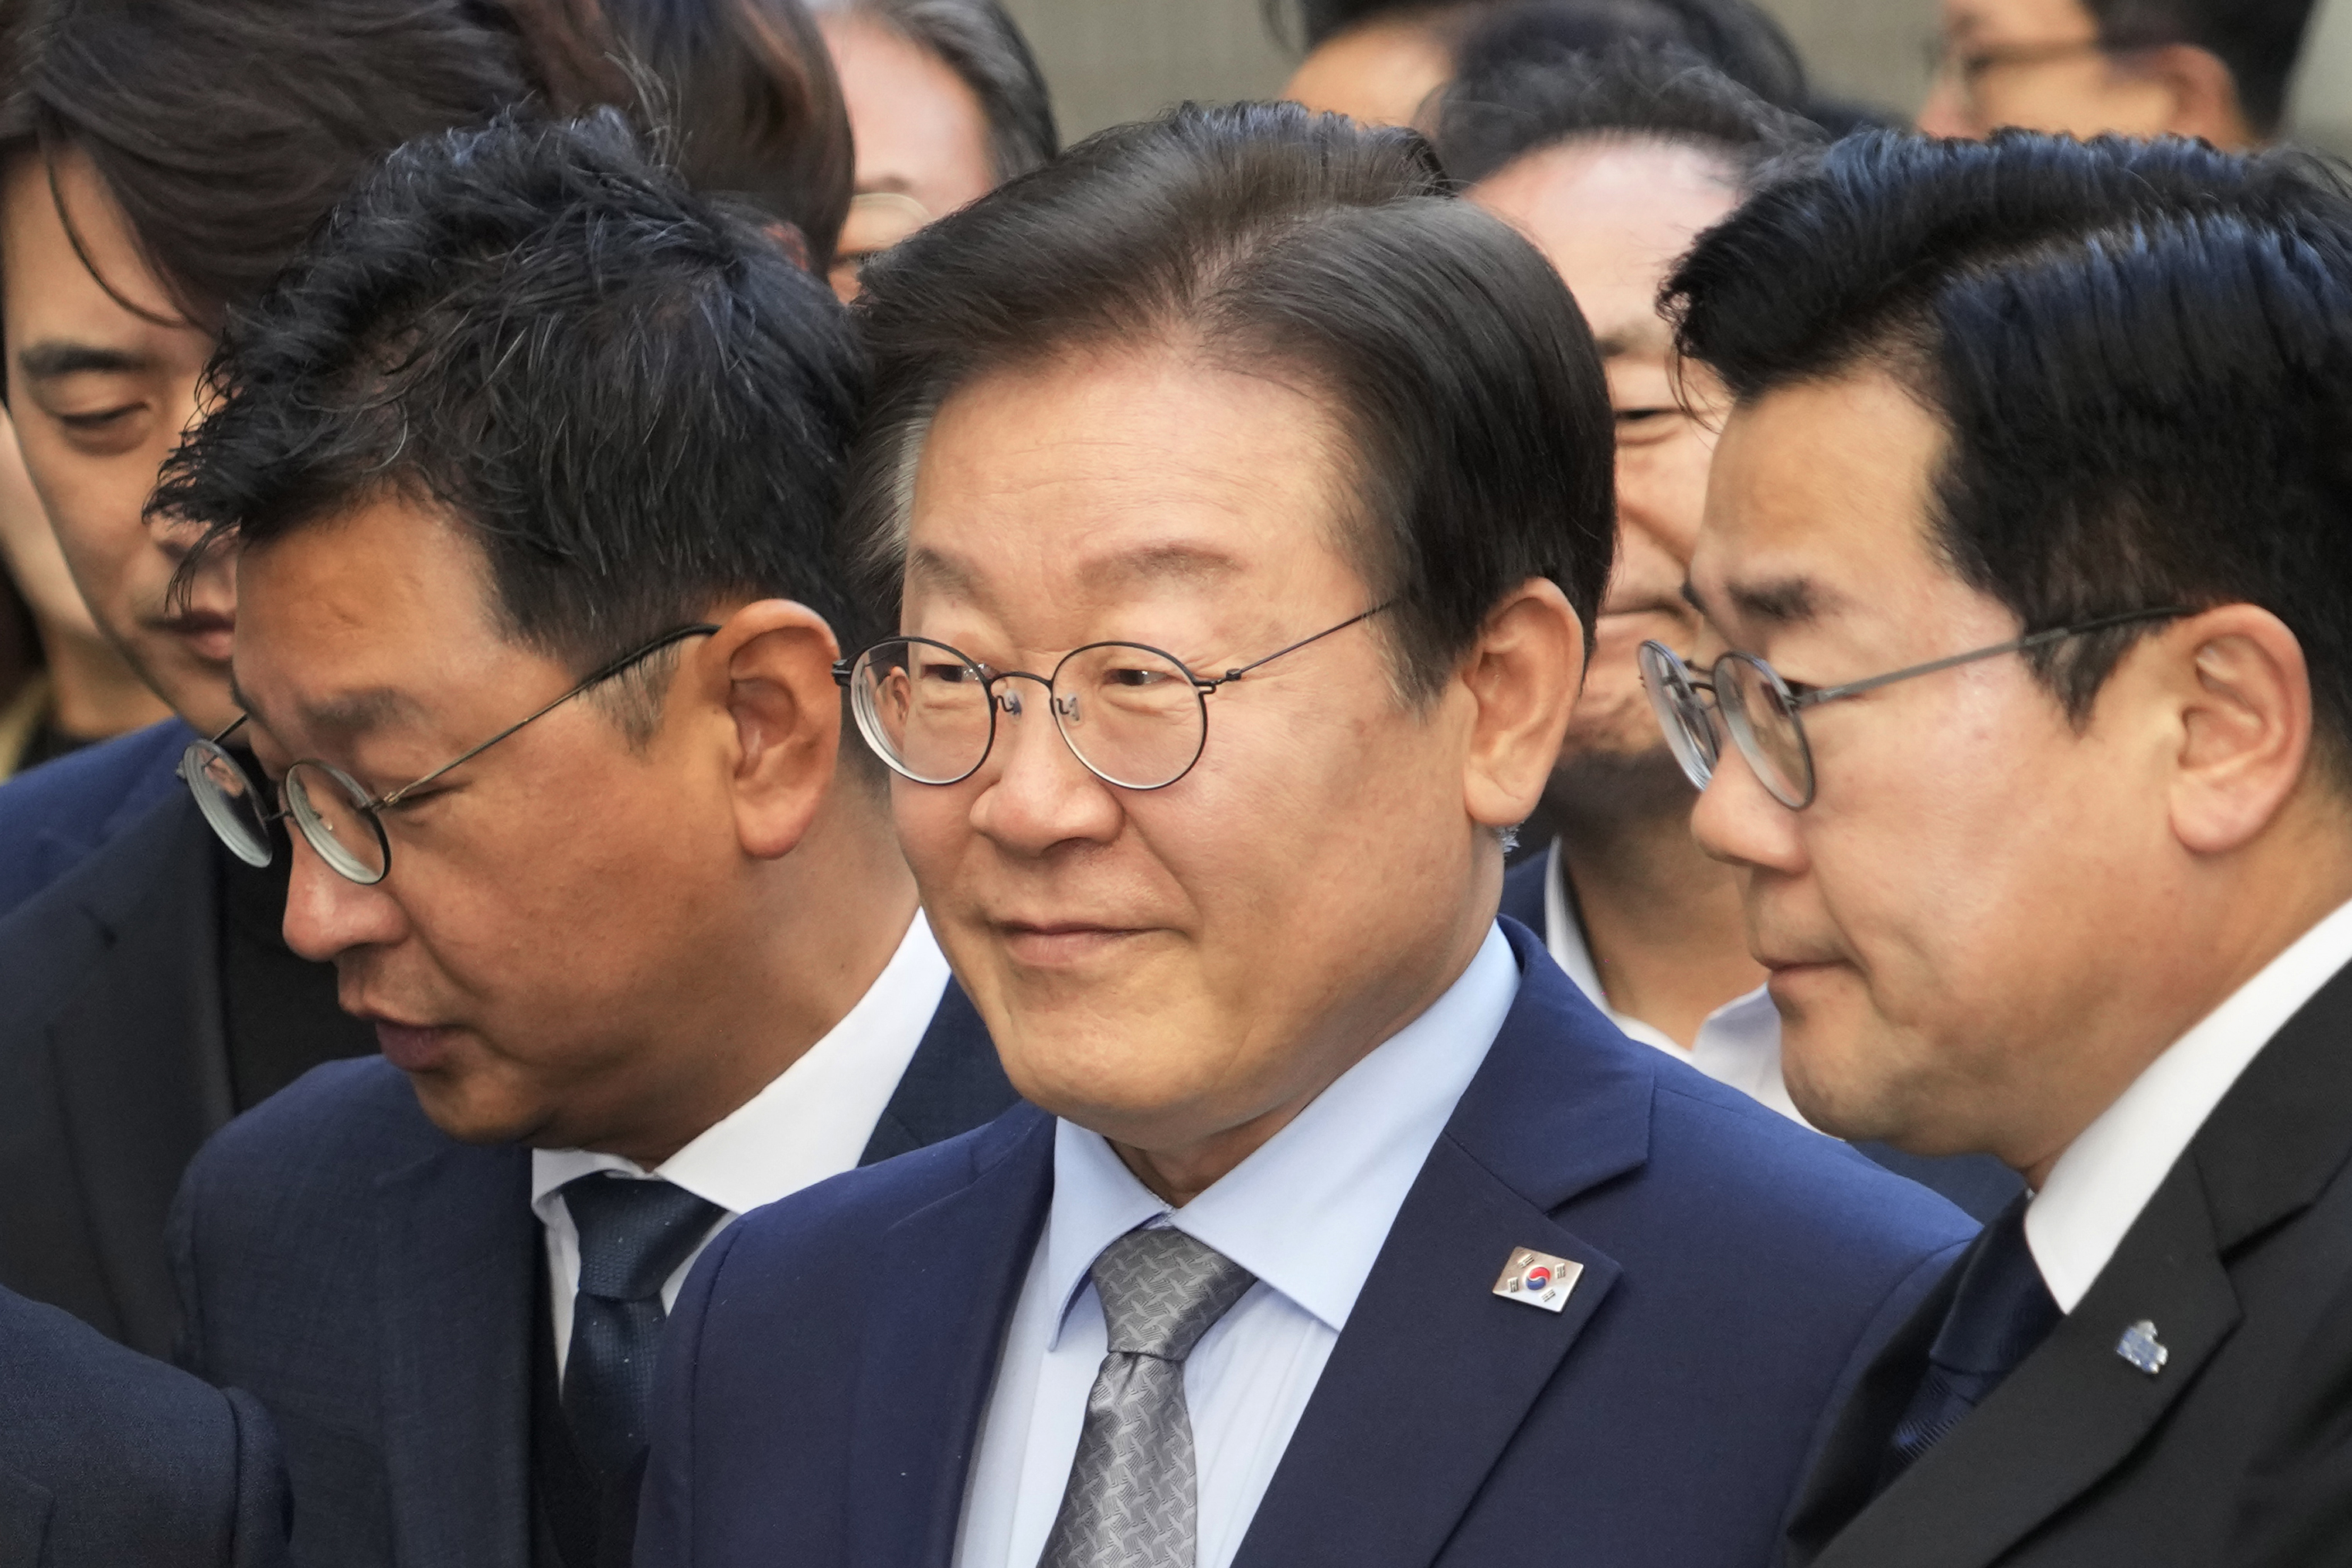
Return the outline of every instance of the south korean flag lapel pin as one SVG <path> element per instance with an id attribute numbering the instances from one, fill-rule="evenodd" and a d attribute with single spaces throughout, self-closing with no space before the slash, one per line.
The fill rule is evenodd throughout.
<path id="1" fill-rule="evenodd" d="M 1513 1250 L 1493 1289 L 1493 1294 L 1558 1314 L 1563 1309 L 1584 1268 L 1581 1264 L 1521 1247 Z"/>

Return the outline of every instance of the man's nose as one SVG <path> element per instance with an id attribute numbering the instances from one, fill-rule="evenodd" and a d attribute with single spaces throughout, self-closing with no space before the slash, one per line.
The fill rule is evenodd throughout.
<path id="1" fill-rule="evenodd" d="M 326 963 L 354 947 L 395 944 L 407 930 L 401 906 L 382 883 L 367 887 L 351 881 L 331 869 L 298 831 L 290 834 L 292 857 L 283 933 L 287 945 L 302 957 Z"/>
<path id="2" fill-rule="evenodd" d="M 1069 841 L 1108 841 L 1118 833 L 1124 814 L 1116 789 L 1091 772 L 1071 749 L 1055 723 L 1055 700 L 1041 683 L 1009 683 L 1011 701 L 1001 703 L 994 747 L 982 773 L 983 788 L 972 806 L 973 829 L 1012 852 L 1033 855 Z"/>
<path id="3" fill-rule="evenodd" d="M 1803 868 L 1804 855 L 1796 813 L 1771 796 L 1737 746 L 1723 743 L 1707 786 L 1702 790 L 1691 819 L 1693 833 L 1706 854 L 1728 864 L 1754 866 L 1792 875 Z"/>

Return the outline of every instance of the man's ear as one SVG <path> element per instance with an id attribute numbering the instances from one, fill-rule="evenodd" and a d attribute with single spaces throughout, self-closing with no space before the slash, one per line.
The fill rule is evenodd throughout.
<path id="1" fill-rule="evenodd" d="M 2135 71 L 2161 84 L 2172 104 L 2164 129 L 2167 132 L 2201 139 L 2224 151 L 2242 151 L 2258 141 L 2244 113 L 2232 72 L 2218 56 L 2206 49 L 2184 43 L 2134 53 L 2131 58 Z"/>
<path id="2" fill-rule="evenodd" d="M 1534 812 L 1555 765 L 1584 674 L 1583 625 L 1558 586 L 1548 579 L 1528 579 L 1491 612 L 1459 675 L 1476 706 L 1465 782 L 1466 809 L 1475 821 L 1497 829 L 1515 827 Z"/>
<path id="3" fill-rule="evenodd" d="M 2193 853 L 2227 854 L 2257 839 L 2277 819 L 2304 780 L 2313 745 L 2313 710 L 2308 673 L 2300 642 L 2277 616 L 2255 605 L 2238 603 L 2206 612 L 2165 629 L 2131 657 L 2155 661 L 2148 673 L 2177 716 L 2179 739 L 2172 768 L 2170 817 L 2175 836 Z"/>
<path id="4" fill-rule="evenodd" d="M 731 779 L 739 839 L 746 853 L 763 859 L 781 858 L 802 841 L 832 789 L 840 743 L 842 701 L 831 670 L 840 650 L 824 619 L 797 601 L 769 600 L 748 604 L 728 615 L 700 655 L 709 690 L 721 691 L 732 742 Z"/>

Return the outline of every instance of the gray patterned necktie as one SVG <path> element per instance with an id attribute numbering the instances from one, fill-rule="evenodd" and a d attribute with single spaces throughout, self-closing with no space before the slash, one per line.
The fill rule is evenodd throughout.
<path id="1" fill-rule="evenodd" d="M 1065 1496 L 1039 1568 L 1196 1568 L 1196 1469 L 1192 1434 L 1183 1391 L 1183 1364 L 1199 1340 L 1255 1283 L 1255 1276 L 1204 1244 L 1171 1228 L 1131 1230 L 1104 1249 L 1090 1269 L 1108 1327 L 1108 1349 L 1087 1402 L 1086 1420 Z"/>

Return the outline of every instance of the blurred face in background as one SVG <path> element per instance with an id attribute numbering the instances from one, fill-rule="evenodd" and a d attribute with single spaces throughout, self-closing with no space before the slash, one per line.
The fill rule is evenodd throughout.
<path id="1" fill-rule="evenodd" d="M 1687 809 L 1690 798 L 1642 689 L 1636 664 L 1638 644 L 1653 638 L 1691 657 L 1700 635 L 1700 619 L 1681 592 L 1703 516 L 1720 401 L 1701 367 L 1677 371 L 1671 361 L 1671 332 L 1655 302 L 1665 276 L 1699 232 L 1728 214 L 1738 199 L 1718 158 L 1692 148 L 1649 141 L 1584 140 L 1536 152 L 1513 162 L 1472 190 L 1471 199 L 1512 223 L 1538 245 L 1569 285 L 1603 356 L 1616 424 L 1617 562 L 1596 628 L 1596 649 L 1563 752 L 1563 768 L 1599 771 L 1622 788 L 1624 763 L 1637 760 L 1675 810 Z"/>
<path id="2" fill-rule="evenodd" d="M 831 282 L 845 303 L 858 294 L 857 272 L 866 258 L 894 245 L 917 229 L 984 194 L 996 184 L 986 117 L 979 98 L 955 71 L 937 56 L 895 31 L 855 12 L 831 12 L 818 20 L 842 86 L 856 145 L 855 200 L 841 236 Z"/>
<path id="3" fill-rule="evenodd" d="M 2207 50 L 2180 44 L 2138 49 L 2102 47 L 2098 20 L 2079 0 L 1944 0 L 1937 73 L 1917 120 L 1919 130 L 1938 136 L 1980 138 L 2003 126 L 2087 136 L 2107 131 L 2141 138 L 2170 133 L 2203 138 L 2224 149 L 2243 148 L 2255 140 L 2240 110 L 2229 68 Z"/>
<path id="4" fill-rule="evenodd" d="M 94 642 L 100 638 L 98 629 L 72 580 L 61 551 L 24 466 L 11 422 L 0 412 L 0 563 L 18 587 L 45 637 L 59 636 Z"/>
<path id="5" fill-rule="evenodd" d="M 236 716 L 228 696 L 230 643 L 236 615 L 233 580 L 225 564 L 200 576 L 187 605 L 167 603 L 167 591 L 181 552 L 178 541 L 149 529 L 142 514 L 159 469 L 194 416 L 198 379 L 214 346 L 209 333 L 188 323 L 140 256 L 137 244 L 90 163 L 65 149 L 54 158 L 55 189 L 40 158 L 21 156 L 7 168 L 0 201 L 0 311 L 5 311 L 7 399 L 24 460 L 79 591 L 100 629 L 157 693 L 199 730 L 217 730 Z"/>
<path id="6" fill-rule="evenodd" d="M 1314 110 L 1343 113 L 1367 125 L 1412 125 L 1424 103 L 1450 79 L 1454 70 L 1451 34 L 1444 25 L 1445 6 L 1376 18 L 1338 33 L 1309 53 L 1280 94 Z"/>

